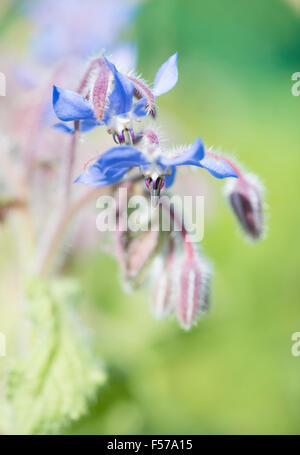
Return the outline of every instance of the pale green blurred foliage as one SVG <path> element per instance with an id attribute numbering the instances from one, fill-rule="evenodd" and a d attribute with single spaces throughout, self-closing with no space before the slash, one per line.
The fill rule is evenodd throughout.
<path id="1" fill-rule="evenodd" d="M 7 384 L 7 402 L 5 408 L 6 418 L 11 419 L 10 430 L 15 433 L 22 434 L 33 434 L 52 433 L 56 432 L 64 425 L 86 413 L 90 401 L 94 398 L 98 388 L 105 380 L 105 375 L 102 364 L 98 360 L 91 349 L 89 337 L 79 322 L 74 310 L 80 296 L 80 290 L 75 281 L 59 280 L 49 283 L 36 279 L 31 281 L 28 287 L 28 308 L 32 326 L 30 343 L 31 347 L 25 358 L 17 360 L 9 372 Z"/>
<path id="2" fill-rule="evenodd" d="M 296 8 L 296 10 L 300 12 L 300 0 L 285 0 L 294 7 Z"/>

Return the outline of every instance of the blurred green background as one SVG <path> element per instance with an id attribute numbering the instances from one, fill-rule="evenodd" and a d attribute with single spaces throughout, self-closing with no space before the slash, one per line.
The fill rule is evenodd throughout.
<path id="1" fill-rule="evenodd" d="M 83 317 L 93 332 L 98 354 L 105 361 L 109 378 L 87 416 L 65 430 L 65 434 L 225 434 L 300 433 L 300 358 L 291 355 L 291 335 L 300 329 L 299 228 L 300 222 L 298 169 L 300 164 L 300 130 L 299 125 L 300 99 L 291 95 L 291 74 L 300 70 L 300 15 L 289 3 L 278 0 L 148 0 L 142 6 L 130 34 L 139 47 L 139 70 L 151 81 L 157 68 L 166 58 L 177 50 L 179 54 L 179 83 L 175 89 L 159 101 L 161 121 L 174 144 L 189 143 L 199 134 L 205 143 L 220 146 L 235 156 L 249 169 L 261 177 L 267 189 L 269 231 L 264 242 L 253 246 L 243 240 L 221 195 L 222 183 L 199 173 L 199 178 L 208 179 L 215 202 L 205 226 L 204 251 L 214 262 L 213 303 L 211 312 L 188 333 L 184 332 L 173 319 L 162 322 L 155 321 L 150 314 L 147 295 L 142 290 L 132 295 L 124 295 L 119 282 L 118 265 L 112 258 L 101 256 L 97 253 L 78 256 L 65 272 L 79 277 L 85 293 Z"/>

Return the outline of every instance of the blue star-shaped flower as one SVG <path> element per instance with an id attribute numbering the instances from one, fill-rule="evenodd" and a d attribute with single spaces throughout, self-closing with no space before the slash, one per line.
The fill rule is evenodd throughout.
<path id="1" fill-rule="evenodd" d="M 217 156 L 205 155 L 204 145 L 201 139 L 197 138 L 191 146 L 186 151 L 175 157 L 168 158 L 161 154 L 154 153 L 152 157 L 144 153 L 132 146 L 124 145 L 113 148 L 107 151 L 83 173 L 75 180 L 75 183 L 81 183 L 92 186 L 105 186 L 118 182 L 131 168 L 138 167 L 141 169 L 141 173 L 145 176 L 145 182 L 150 191 L 152 196 L 159 197 L 161 189 L 165 186 L 167 188 L 173 184 L 175 178 L 177 166 L 188 165 L 200 167 L 207 170 L 210 174 L 219 179 L 230 177 L 238 177 L 233 168 L 225 161 Z"/>
<path id="2" fill-rule="evenodd" d="M 115 133 L 120 143 L 126 142 L 123 136 L 123 130 L 131 130 L 131 123 L 141 117 L 146 116 L 149 112 L 149 100 L 146 95 L 134 103 L 134 96 L 138 80 L 127 76 L 119 72 L 115 66 L 108 59 L 104 59 L 114 78 L 114 84 L 112 92 L 108 96 L 107 105 L 101 117 L 97 116 L 93 99 L 87 99 L 80 94 L 76 92 L 60 88 L 53 86 L 53 108 L 58 119 L 64 122 L 76 121 L 80 122 L 79 127 L 80 131 L 85 132 L 97 126 L 105 125 Z M 160 67 L 155 77 L 153 89 L 150 95 L 153 99 L 172 89 L 178 81 L 177 58 L 177 53 L 175 53 Z M 70 127 L 67 123 L 58 123 L 54 127 L 68 133 L 74 133 L 74 128 Z"/>

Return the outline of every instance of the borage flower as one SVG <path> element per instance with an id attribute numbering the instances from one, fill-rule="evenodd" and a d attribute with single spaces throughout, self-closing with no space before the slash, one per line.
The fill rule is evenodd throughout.
<path id="1" fill-rule="evenodd" d="M 203 141 L 198 137 L 191 146 L 176 156 L 172 156 L 161 148 L 156 134 L 151 130 L 145 131 L 141 145 L 141 151 L 133 146 L 125 145 L 113 148 L 104 153 L 77 178 L 75 182 L 93 186 L 103 186 L 115 183 L 120 180 L 131 168 L 138 167 L 145 179 L 145 183 L 150 192 L 153 204 L 157 206 L 161 190 L 170 187 L 173 183 L 175 178 L 177 166 L 188 165 L 201 167 L 207 170 L 216 178 L 237 177 L 237 174 L 231 166 L 223 160 L 213 156 L 205 156 Z"/>
<path id="2" fill-rule="evenodd" d="M 55 63 L 71 57 L 84 58 L 104 48 L 113 46 L 121 33 L 133 20 L 138 8 L 137 2 L 130 0 L 89 0 L 82 1 L 66 0 L 57 3 L 52 0 L 41 1 L 28 2 L 22 7 L 32 20 L 33 36 L 33 50 L 36 56 L 44 63 Z"/>
<path id="3" fill-rule="evenodd" d="M 152 91 L 140 78 L 123 74 L 118 71 L 115 65 L 105 58 L 101 57 L 92 61 L 79 87 L 77 92 L 67 90 L 53 86 L 53 107 L 57 117 L 63 122 L 80 122 L 78 129 L 83 132 L 87 131 L 97 126 L 106 126 L 117 144 L 131 144 L 135 142 L 133 124 L 141 118 L 154 113 L 155 109 L 155 98 L 171 90 L 177 82 L 178 77 L 177 62 L 177 52 L 160 67 L 155 77 L 153 89 Z M 65 123 L 59 123 L 54 126 L 65 132 L 74 134 L 74 129 Z"/>

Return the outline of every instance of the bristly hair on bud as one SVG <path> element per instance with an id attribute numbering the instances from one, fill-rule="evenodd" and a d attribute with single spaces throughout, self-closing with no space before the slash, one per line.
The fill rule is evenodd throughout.
<path id="1" fill-rule="evenodd" d="M 128 209 L 128 198 L 133 194 L 134 186 L 131 182 L 121 186 L 128 191 L 122 194 L 118 189 L 115 194 L 115 199 L 117 203 L 116 229 L 115 238 L 114 253 L 121 267 L 122 277 L 122 284 L 127 291 L 140 286 L 144 281 L 148 272 L 148 269 L 160 247 L 160 234 L 159 229 L 150 229 L 133 232 L 126 228 L 126 221 L 130 212 Z M 149 228 L 151 224 L 153 213 L 148 211 L 144 220 L 145 225 Z M 157 217 L 157 213 L 153 214 Z M 153 223 L 158 222 L 154 220 Z"/>
<path id="2" fill-rule="evenodd" d="M 131 75 L 128 75 L 129 80 L 133 83 L 134 87 L 134 96 L 138 99 L 142 99 L 143 97 L 146 101 L 146 107 L 147 113 L 148 115 L 152 115 L 152 117 L 155 117 L 156 111 L 155 101 L 154 96 L 152 92 L 148 86 L 147 82 L 144 81 L 141 76 L 136 76 L 133 74 L 129 74 Z"/>
<path id="3" fill-rule="evenodd" d="M 92 100 L 96 117 L 100 121 L 102 120 L 105 109 L 107 106 L 107 101 L 110 83 L 111 77 L 111 73 L 104 59 L 99 59 L 99 74 L 95 79 L 92 91 Z"/>
<path id="4" fill-rule="evenodd" d="M 129 243 L 127 247 L 127 274 L 128 278 L 136 278 L 143 270 L 151 259 L 157 248 L 159 236 L 159 232 L 155 230 L 150 230 L 142 233 L 132 240 Z"/>
<path id="5" fill-rule="evenodd" d="M 199 317 L 207 312 L 210 302 L 210 295 L 211 267 L 205 257 L 200 254 L 196 246 L 191 244 L 191 248 L 192 254 L 182 254 L 177 260 L 177 280 L 177 295 L 175 307 L 177 317 L 181 325 L 185 330 L 189 330 L 197 321 Z"/>
<path id="6" fill-rule="evenodd" d="M 151 298 L 151 309 L 155 318 L 160 320 L 168 316 L 174 307 L 176 286 L 175 279 L 175 245 L 173 237 L 169 236 L 168 240 L 165 244 L 162 251 L 154 260 L 151 267 L 150 276 L 150 284 L 152 289 Z"/>
<path id="7" fill-rule="evenodd" d="M 256 175 L 249 173 L 244 173 L 238 180 L 226 182 L 225 190 L 225 194 L 236 218 L 242 230 L 249 240 L 254 241 L 254 242 L 262 239 L 265 233 L 265 220 L 264 210 L 265 206 L 264 201 L 264 187 Z"/>

